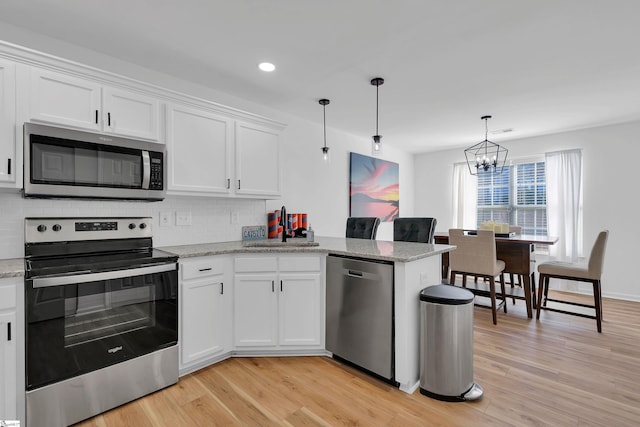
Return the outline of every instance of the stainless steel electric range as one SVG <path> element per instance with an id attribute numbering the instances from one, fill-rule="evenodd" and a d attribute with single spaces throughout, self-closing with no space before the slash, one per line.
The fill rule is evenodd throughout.
<path id="1" fill-rule="evenodd" d="M 26 218 L 25 224 L 26 387 L 27 425 L 36 427 L 67 426 L 177 382 L 178 378 L 178 322 L 177 257 L 152 248 L 152 218 Z"/>

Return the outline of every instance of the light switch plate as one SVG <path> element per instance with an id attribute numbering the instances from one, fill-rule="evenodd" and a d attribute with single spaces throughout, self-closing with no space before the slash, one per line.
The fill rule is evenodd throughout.
<path id="1" fill-rule="evenodd" d="M 192 216 L 191 212 L 183 211 L 179 211 L 177 212 L 176 213 L 176 225 L 181 226 L 188 226 L 192 225 Z"/>

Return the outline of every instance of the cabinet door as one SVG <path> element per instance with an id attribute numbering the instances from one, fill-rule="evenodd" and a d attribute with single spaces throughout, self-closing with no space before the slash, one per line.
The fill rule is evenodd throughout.
<path id="1" fill-rule="evenodd" d="M 154 98 L 128 91 L 111 88 L 104 88 L 103 97 L 103 112 L 102 116 L 104 132 L 116 135 L 147 139 L 155 141 L 159 140 L 159 101 Z"/>
<path id="2" fill-rule="evenodd" d="M 279 313 L 279 344 L 289 346 L 302 346 L 319 345 L 321 341 L 321 304 L 322 298 L 320 273 L 301 273 L 297 274 L 280 274 Z"/>
<path id="3" fill-rule="evenodd" d="M 16 171 L 15 156 L 16 143 L 15 132 L 15 111 L 16 107 L 15 98 L 15 67 L 13 63 L 0 59 L 0 182 L 15 182 L 15 175 Z"/>
<path id="4" fill-rule="evenodd" d="M 236 275 L 234 283 L 234 327 L 235 343 L 236 347 L 259 346 L 277 346 L 277 306 L 276 277 L 274 273 L 266 275 Z"/>
<path id="5" fill-rule="evenodd" d="M 17 337 L 16 316 L 15 312 L 0 312 L 0 420 L 17 420 L 17 347 L 16 343 Z"/>
<path id="6" fill-rule="evenodd" d="M 279 133 L 273 130 L 262 126 L 240 122 L 236 122 L 235 133 L 235 192 L 239 195 L 279 196 L 281 191 L 280 154 Z"/>
<path id="7" fill-rule="evenodd" d="M 232 121 L 226 118 L 207 111 L 171 104 L 168 108 L 167 127 L 167 138 L 169 166 L 168 190 L 204 195 L 211 194 L 224 194 L 230 192 L 230 154 Z"/>
<path id="8" fill-rule="evenodd" d="M 32 68 L 31 72 L 30 103 L 30 120 L 57 124 L 96 131 L 101 131 L 100 112 L 101 86 L 95 82 L 55 72 Z"/>
<path id="9" fill-rule="evenodd" d="M 231 322 L 230 313 L 231 301 L 228 295 L 231 288 L 230 283 L 224 281 L 222 276 L 214 276 L 205 279 L 186 281 L 182 282 L 181 309 L 181 364 L 186 365 L 230 350 L 227 337 L 231 337 Z"/>

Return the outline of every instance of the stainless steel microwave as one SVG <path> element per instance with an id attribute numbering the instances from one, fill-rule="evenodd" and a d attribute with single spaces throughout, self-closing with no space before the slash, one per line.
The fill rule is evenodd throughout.
<path id="1" fill-rule="evenodd" d="M 164 199 L 166 188 L 166 148 L 161 144 L 31 123 L 24 123 L 24 197 L 144 200 L 157 201 Z"/>

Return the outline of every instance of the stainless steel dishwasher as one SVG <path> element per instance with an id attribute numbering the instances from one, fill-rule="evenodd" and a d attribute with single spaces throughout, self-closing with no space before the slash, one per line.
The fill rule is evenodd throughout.
<path id="1" fill-rule="evenodd" d="M 393 283 L 394 269 L 392 262 L 358 259 L 331 255 L 327 257 L 326 270 L 326 348 L 336 356 L 391 381 L 394 381 L 394 322 L 393 297 L 394 287 Z"/>

